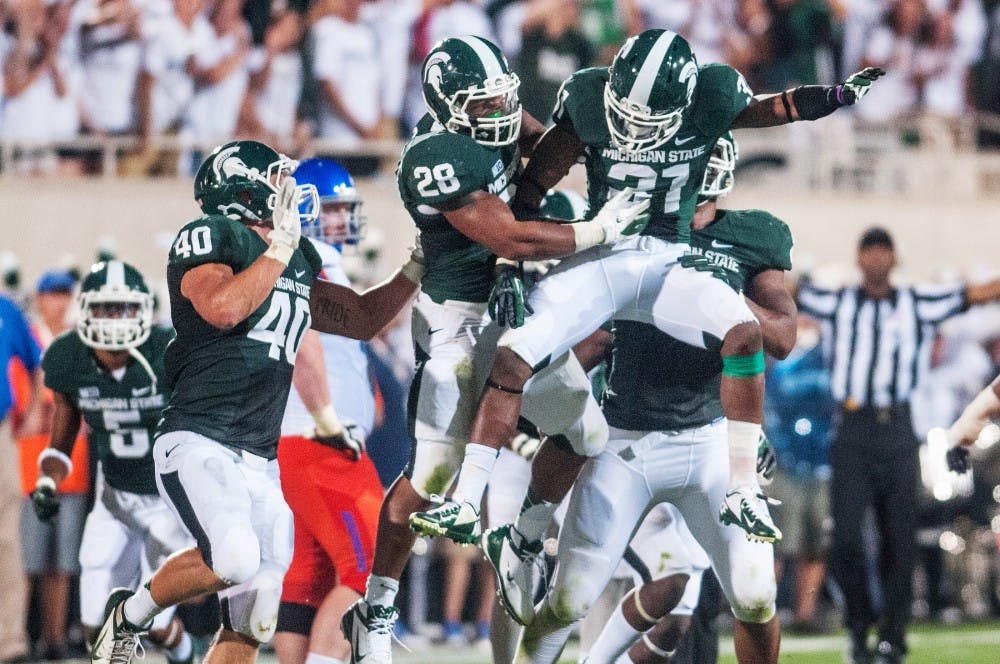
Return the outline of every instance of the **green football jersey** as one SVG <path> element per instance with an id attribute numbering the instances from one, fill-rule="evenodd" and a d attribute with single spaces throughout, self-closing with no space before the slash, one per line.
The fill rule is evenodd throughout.
<path id="1" fill-rule="evenodd" d="M 157 493 L 152 448 L 154 430 L 170 392 L 165 383 L 164 352 L 174 333 L 169 328 L 153 328 L 148 339 L 137 349 L 148 362 L 157 379 L 156 390 L 146 369 L 134 359 L 127 364 L 119 378 L 106 370 L 98 361 L 93 350 L 82 342 L 74 330 L 57 337 L 43 355 L 43 367 L 46 386 L 65 397 L 78 408 L 90 430 L 88 438 L 90 454 L 101 462 L 106 483 L 117 490 L 150 495 Z"/>
<path id="2" fill-rule="evenodd" d="M 697 83 L 691 104 L 685 110 L 680 128 L 670 141 L 659 148 L 639 153 L 623 153 L 613 146 L 605 118 L 604 90 L 609 76 L 607 68 L 589 68 L 576 73 L 562 85 L 553 114 L 555 124 L 578 137 L 586 145 L 585 158 L 590 212 L 594 215 L 615 192 L 631 187 L 650 193 L 650 221 L 643 233 L 671 241 L 689 241 L 691 219 L 712 149 L 752 99 L 752 93 L 742 74 L 722 63 L 699 66 Z"/>
<path id="3" fill-rule="evenodd" d="M 485 247 L 468 238 L 450 224 L 441 212 L 457 209 L 459 200 L 476 191 L 483 190 L 498 196 L 507 203 L 515 192 L 513 185 L 520 172 L 520 151 L 517 144 L 496 148 L 480 145 L 469 136 L 449 132 L 425 114 L 414 135 L 404 148 L 397 171 L 398 187 L 403 204 L 420 231 L 426 264 L 421 289 L 437 303 L 448 299 L 472 302 L 486 302 L 492 284 L 495 256 Z"/>
<path id="4" fill-rule="evenodd" d="M 275 458 L 282 416 L 290 387 L 295 357 L 305 331 L 311 326 L 310 289 L 321 268 L 321 260 L 311 243 L 302 241 L 268 297 L 246 320 L 225 331 L 206 322 L 181 292 L 181 280 L 188 270 L 207 263 L 221 263 L 238 273 L 248 268 L 267 248 L 266 242 L 247 226 L 222 216 L 208 215 L 191 222 L 180 231 L 168 257 L 167 277 L 172 319 L 177 335 L 168 347 L 165 360 L 168 383 L 173 391 L 157 430 L 157 436 L 172 431 L 192 431 L 229 446 L 245 450 L 267 458 Z"/>
<path id="5" fill-rule="evenodd" d="M 705 425 L 722 416 L 720 389 L 722 362 L 717 349 L 707 350 L 683 343 L 645 323 L 619 320 L 615 322 L 615 335 L 609 383 L 603 402 L 605 416 L 611 426 L 634 431 L 672 431 Z M 691 238 L 692 252 L 703 254 L 715 264 L 725 268 L 725 281 L 739 292 L 760 272 L 771 269 L 786 271 L 791 269 L 792 237 L 787 225 L 767 212 L 756 210 L 720 211 L 714 222 L 705 229 L 693 232 Z"/>

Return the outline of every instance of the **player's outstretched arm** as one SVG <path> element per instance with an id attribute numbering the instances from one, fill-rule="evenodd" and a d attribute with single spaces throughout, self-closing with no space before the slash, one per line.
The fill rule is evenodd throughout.
<path id="1" fill-rule="evenodd" d="M 517 191 L 511 205 L 519 217 L 534 216 L 537 212 L 546 193 L 563 179 L 572 167 L 583 154 L 586 146 L 572 133 L 557 125 L 553 125 L 542 136 L 535 145 L 533 154 L 520 178 Z"/>
<path id="2" fill-rule="evenodd" d="M 752 128 L 778 126 L 801 120 L 817 120 L 830 114 L 842 107 L 856 104 L 870 90 L 871 84 L 886 72 L 878 67 L 870 67 L 852 75 L 845 81 L 837 85 L 831 86 L 812 85 L 802 86 L 776 94 L 757 95 L 732 123 L 731 128 Z"/>
<path id="3" fill-rule="evenodd" d="M 564 224 L 559 224 L 548 221 L 518 221 L 509 207 L 497 196 L 482 190 L 475 191 L 453 202 L 456 208 L 443 213 L 449 222 L 465 236 L 486 247 L 498 257 L 515 261 L 540 260 L 563 257 L 600 244 L 612 244 L 622 237 L 636 234 L 642 231 L 649 219 L 649 198 L 647 194 L 630 189 L 626 189 L 610 199 L 591 220 Z"/>
<path id="4" fill-rule="evenodd" d="M 383 329 L 416 294 L 422 274 L 422 266 L 412 258 L 394 276 L 380 284 L 360 294 L 350 288 L 319 280 L 314 281 L 310 299 L 313 328 L 319 331 L 361 340 L 370 340 Z"/>
<path id="5" fill-rule="evenodd" d="M 989 303 L 1000 300 L 1000 279 L 995 279 L 984 283 L 974 284 L 967 284 L 965 292 L 965 303 L 970 306 Z"/>
<path id="6" fill-rule="evenodd" d="M 785 285 L 785 274 L 782 270 L 770 269 L 758 273 L 750 283 L 747 290 L 747 302 L 760 323 L 763 336 L 764 347 L 768 354 L 778 359 L 785 359 L 795 345 L 797 329 L 796 325 L 797 307 L 794 300 Z"/>

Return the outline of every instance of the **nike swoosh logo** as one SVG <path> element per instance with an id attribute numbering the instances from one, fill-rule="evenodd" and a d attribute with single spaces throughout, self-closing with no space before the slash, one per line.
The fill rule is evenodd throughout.
<path id="1" fill-rule="evenodd" d="M 435 333 L 439 332 L 443 330 L 443 328 L 436 328 L 434 329 L 429 329 L 428 331 L 428 335 L 431 335 Z"/>
<path id="2" fill-rule="evenodd" d="M 727 249 L 731 248 L 735 245 L 722 243 L 716 240 L 712 240 L 711 245 L 713 248 L 720 249 Z"/>
<path id="3" fill-rule="evenodd" d="M 300 271 L 296 270 L 295 273 L 296 278 L 300 278 L 305 274 L 305 270 Z"/>
<path id="4" fill-rule="evenodd" d="M 681 139 L 682 138 L 675 139 L 675 145 L 679 146 L 685 144 L 690 141 L 696 138 L 696 136 L 691 136 Z"/>
<path id="5" fill-rule="evenodd" d="M 137 397 L 142 396 L 149 393 L 151 387 L 147 386 L 142 388 L 132 388 L 132 396 Z"/>
<path id="6" fill-rule="evenodd" d="M 169 450 L 165 451 L 164 456 L 165 458 L 170 456 L 171 453 L 176 450 L 179 446 L 179 444 L 178 444 L 169 449 Z"/>

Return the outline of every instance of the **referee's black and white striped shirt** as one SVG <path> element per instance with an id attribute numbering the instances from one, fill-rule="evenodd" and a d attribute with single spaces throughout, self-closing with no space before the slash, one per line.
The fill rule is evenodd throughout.
<path id="1" fill-rule="evenodd" d="M 965 310 L 965 286 L 920 285 L 892 289 L 888 297 L 878 300 L 868 297 L 859 286 L 826 291 L 803 283 L 798 294 L 799 310 L 821 322 L 824 354 L 831 371 L 832 395 L 837 402 L 863 406 L 885 407 L 908 403 L 912 392 L 929 368 L 931 347 L 937 324 Z"/>

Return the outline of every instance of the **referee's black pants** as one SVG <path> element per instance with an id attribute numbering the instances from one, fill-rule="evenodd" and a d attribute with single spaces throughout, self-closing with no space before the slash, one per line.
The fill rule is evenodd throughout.
<path id="1" fill-rule="evenodd" d="M 905 650 L 905 629 L 909 620 L 912 591 L 912 574 L 916 555 L 915 534 L 916 530 L 919 476 L 918 442 L 912 430 L 909 407 L 904 405 L 886 409 L 864 408 L 842 411 L 837 434 L 831 448 L 831 511 L 834 523 L 829 566 L 846 599 L 846 626 L 854 638 L 861 640 L 872 625 L 879 625 L 879 639 Z M 862 531 L 866 510 L 873 507 L 880 538 L 878 568 L 884 596 L 884 614 L 879 622 L 872 606 L 862 536 Z"/>

